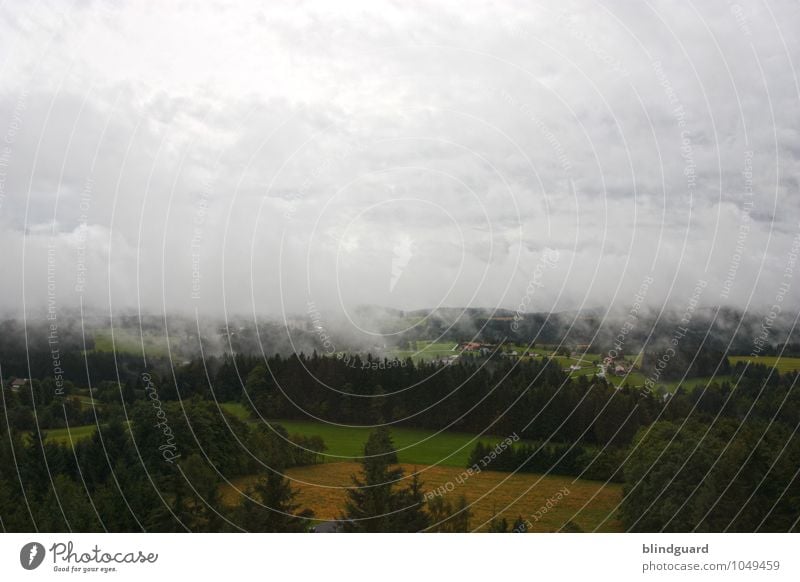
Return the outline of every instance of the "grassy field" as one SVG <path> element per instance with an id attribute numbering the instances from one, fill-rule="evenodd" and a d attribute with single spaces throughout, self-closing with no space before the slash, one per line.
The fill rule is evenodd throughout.
<path id="1" fill-rule="evenodd" d="M 448 466 L 465 467 L 470 453 L 477 442 L 474 435 L 466 433 L 450 432 L 435 433 L 429 430 L 392 427 L 391 433 L 401 463 L 417 463 L 427 465 L 440 464 Z M 277 420 L 272 422 L 282 425 L 291 434 L 307 436 L 317 435 L 322 437 L 328 449 L 325 454 L 328 462 L 346 461 L 355 459 L 363 455 L 363 447 L 372 429 L 343 427 L 312 421 Z M 504 438 L 505 437 L 483 437 L 479 440 L 489 443 L 496 443 Z"/>
<path id="2" fill-rule="evenodd" d="M 103 407 L 103 403 L 89 396 L 80 395 L 75 398 L 80 402 L 82 409 L 90 409 L 94 407 L 101 408 Z"/>
<path id="3" fill-rule="evenodd" d="M 752 357 L 750 356 L 732 356 L 728 358 L 732 366 L 739 362 L 745 362 L 750 361 L 754 364 L 762 364 L 770 367 L 774 367 L 781 374 L 796 371 L 800 371 L 800 358 L 796 357 L 759 356 Z"/>
<path id="4" fill-rule="evenodd" d="M 70 442 L 70 432 L 73 443 L 74 442 L 91 437 L 94 433 L 97 426 L 94 424 L 72 426 L 67 429 L 42 429 L 46 434 L 46 441 L 51 442 L 67 444 Z M 245 407 L 239 403 L 220 403 L 223 410 L 238 418 L 245 421 L 250 420 L 249 413 Z M 79 396 L 82 405 L 88 407 L 92 406 L 91 397 Z M 102 407 L 102 403 L 95 401 L 95 406 Z"/>
<path id="5" fill-rule="evenodd" d="M 632 387 L 644 387 L 646 378 L 641 372 L 635 372 L 635 371 L 623 376 L 616 376 L 612 375 L 607 378 L 616 386 L 626 385 Z"/>
<path id="6" fill-rule="evenodd" d="M 591 375 L 596 374 L 599 370 L 595 362 L 599 356 L 587 354 L 585 357 L 550 356 L 550 359 L 556 363 L 562 370 L 568 370 L 571 366 L 576 365 L 580 366 L 580 370 L 571 371 L 570 376 Z"/>
<path id="7" fill-rule="evenodd" d="M 439 464 L 458 467 L 465 467 L 470 453 L 477 442 L 473 434 L 446 431 L 435 435 L 434 431 L 408 428 L 391 428 L 391 432 L 401 462 L 416 463 L 428 465 Z M 275 420 L 271 423 L 282 425 L 292 435 L 312 436 L 317 435 L 322 437 L 328 449 L 325 454 L 327 462 L 349 461 L 359 458 L 363 453 L 363 447 L 372 429 L 343 427 L 312 421 Z M 70 427 L 73 442 L 91 437 L 97 427 L 93 424 Z M 227 412 L 245 421 L 251 420 L 246 407 L 237 403 L 222 403 L 222 408 Z M 69 443 L 68 429 L 47 429 L 47 441 L 52 442 Z M 506 437 L 490 437 L 481 437 L 482 442 L 494 444 Z"/>
<path id="8" fill-rule="evenodd" d="M 730 382 L 734 381 L 733 377 L 729 375 L 721 375 L 714 377 L 700 377 L 688 378 L 682 382 L 680 380 L 676 380 L 665 382 L 658 382 L 656 386 L 664 386 L 668 392 L 673 393 L 681 385 L 686 391 L 691 391 L 697 388 L 703 388 L 709 385 L 710 383 L 715 382 L 720 384 L 725 381 Z"/>
<path id="9" fill-rule="evenodd" d="M 421 341 L 415 341 L 415 349 L 397 349 L 389 350 L 388 355 L 391 358 L 396 358 L 402 360 L 410 357 L 415 363 L 424 360 L 429 361 L 450 356 L 459 354 L 454 349 L 457 344 L 454 342 L 443 342 Z"/>
<path id="10" fill-rule="evenodd" d="M 91 437 L 95 433 L 96 425 L 91 424 L 89 425 L 84 425 L 72 426 L 68 428 L 58 429 L 43 429 L 43 433 L 47 434 L 44 441 L 69 445 L 71 436 L 72 443 Z"/>
<path id="11" fill-rule="evenodd" d="M 236 402 L 227 402 L 225 403 L 220 403 L 221 408 L 228 413 L 235 417 L 239 418 L 240 420 L 247 421 L 251 420 L 250 413 L 247 407 L 240 403 Z"/>
<path id="12" fill-rule="evenodd" d="M 462 469 L 455 467 L 429 466 L 403 464 L 407 478 L 417 470 L 426 492 L 449 483 L 456 485 L 452 492 L 445 494 L 454 497 L 463 494 L 472 505 L 471 528 L 487 529 L 483 522 L 489 521 L 496 512 L 505 517 L 512 523 L 519 515 L 532 521 L 534 532 L 546 532 L 558 530 L 566 521 L 571 520 L 585 531 L 591 531 L 612 512 L 621 498 L 621 487 L 617 484 L 604 486 L 601 482 L 577 480 L 570 477 L 521 474 L 512 475 L 502 472 L 484 471 L 466 479 L 460 485 L 455 479 L 461 475 Z M 313 509 L 316 519 L 325 521 L 335 519 L 343 510 L 347 487 L 351 485 L 351 475 L 360 473 L 359 463 L 343 462 L 292 468 L 286 472 L 298 494 L 297 501 L 301 507 Z M 235 488 L 227 485 L 222 488 L 222 499 L 229 504 L 238 504 L 240 494 L 236 489 L 245 490 L 255 477 L 245 477 L 233 480 Z M 538 521 L 534 521 L 533 513 L 564 486 L 570 491 Z M 613 518 L 606 521 L 598 531 L 617 532 L 622 530 L 620 522 Z"/>

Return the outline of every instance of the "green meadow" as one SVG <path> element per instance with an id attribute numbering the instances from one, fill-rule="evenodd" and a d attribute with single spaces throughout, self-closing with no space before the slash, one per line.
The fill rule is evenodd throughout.
<path id="1" fill-rule="evenodd" d="M 96 427 L 94 424 L 84 425 L 72 426 L 68 428 L 56 429 L 42 429 L 45 434 L 45 441 L 55 443 L 69 445 L 71 441 L 74 443 L 84 439 L 89 438 L 94 434 Z"/>
<path id="2" fill-rule="evenodd" d="M 769 367 L 773 367 L 782 374 L 796 371 L 800 371 L 800 358 L 796 357 L 760 356 L 732 356 L 728 358 L 732 366 L 737 363 L 750 361 L 753 364 L 762 364 Z"/>
<path id="3" fill-rule="evenodd" d="M 484 436 L 477 440 L 474 434 L 458 432 L 441 432 L 401 427 L 390 427 L 400 462 L 424 465 L 435 465 L 465 467 L 470 453 L 478 441 L 494 444 L 507 436 Z M 325 461 L 330 462 L 358 460 L 362 455 L 364 445 L 372 429 L 365 427 L 344 427 L 315 421 L 271 420 L 269 423 L 282 426 L 292 435 L 321 436 L 329 450 L 325 451 Z M 47 441 L 68 444 L 71 438 L 74 442 L 90 437 L 95 433 L 96 425 L 90 424 L 61 429 L 53 429 L 45 430 Z M 252 421 L 246 408 L 238 403 L 223 403 L 221 406 L 224 411 L 245 421 Z"/>
<path id="4" fill-rule="evenodd" d="M 428 430 L 399 427 L 390 427 L 393 440 L 401 463 L 417 463 L 423 465 L 439 465 L 465 467 L 470 453 L 479 440 L 488 443 L 495 443 L 506 437 L 482 437 L 478 439 L 473 434 L 457 432 L 436 432 Z M 345 427 L 311 421 L 276 420 L 269 422 L 282 425 L 291 435 L 314 436 L 321 436 L 329 450 L 325 452 L 327 462 L 358 460 L 363 454 L 363 447 L 372 429 L 364 427 Z"/>
<path id="5" fill-rule="evenodd" d="M 453 349 L 457 346 L 456 342 L 436 342 L 419 340 L 415 342 L 414 349 L 394 349 L 389 351 L 389 357 L 404 360 L 411 357 L 415 363 L 424 360 L 430 361 L 449 356 L 459 354 Z"/>

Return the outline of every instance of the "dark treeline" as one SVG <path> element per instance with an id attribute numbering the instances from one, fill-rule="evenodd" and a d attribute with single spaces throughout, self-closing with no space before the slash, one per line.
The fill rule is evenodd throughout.
<path id="1" fill-rule="evenodd" d="M 145 371 L 157 389 L 159 399 L 164 402 L 197 398 L 222 402 L 239 401 L 261 418 L 308 419 L 312 416 L 343 424 L 395 423 L 399 426 L 479 432 L 504 436 L 516 434 L 524 440 L 599 446 L 624 446 L 630 443 L 639 429 L 657 420 L 681 420 L 689 414 L 742 418 L 752 406 L 749 417 L 769 420 L 777 410 L 777 419 L 792 427 L 800 421 L 796 394 L 786 392 L 793 376 L 781 375 L 764 366 L 739 364 L 732 369 L 737 394 L 731 398 L 734 383 L 727 381 L 689 392 L 680 389 L 668 399 L 637 388 L 618 389 L 597 377 L 570 378 L 553 362 L 538 360 L 521 362 L 502 359 L 477 362 L 463 357 L 457 364 L 445 365 L 355 358 L 349 361 L 315 355 L 262 358 L 241 355 L 193 361 L 173 369 L 163 366 L 147 371 L 138 363 L 97 372 L 92 394 L 97 402 L 132 404 L 145 398 Z M 50 428 L 94 422 L 94 412 L 71 399 L 85 383 L 64 382 L 64 397 L 58 396 L 51 374 L 18 393 L 5 392 L 10 425 L 15 429 Z M 694 364 L 717 361 L 716 356 L 699 349 Z M 689 364 L 675 356 L 668 369 L 678 369 Z M 33 417 L 32 401 L 36 401 L 37 419 Z"/>
<path id="2" fill-rule="evenodd" d="M 651 377 L 655 382 L 662 381 L 676 380 L 684 377 L 689 378 L 721 376 L 729 374 L 731 370 L 725 347 L 721 342 L 704 337 L 700 332 L 690 330 L 685 332 L 681 331 L 673 331 L 673 341 L 656 342 L 655 346 L 648 347 L 643 353 L 641 367 L 643 372 Z"/>
<path id="3" fill-rule="evenodd" d="M 650 424 L 663 406 L 662 400 L 637 389 L 618 390 L 600 378 L 569 379 L 557 364 L 545 361 L 515 362 L 505 360 L 475 361 L 465 358 L 456 365 L 422 364 L 355 357 L 350 361 L 313 354 L 263 359 L 251 356 L 199 359 L 173 369 L 162 366 L 146 370 L 130 361 L 128 366 L 96 372 L 92 395 L 101 402 L 135 402 L 143 397 L 145 372 L 153 378 L 161 401 L 182 400 L 193 397 L 224 402 L 239 401 L 263 418 L 307 419 L 314 416 L 334 422 L 352 424 L 395 423 L 400 426 L 468 431 L 504 435 L 516 432 L 524 439 L 570 442 L 577 440 L 600 445 L 629 443 L 640 426 Z M 51 373 L 42 380 L 33 380 L 31 388 L 9 397 L 9 408 L 15 428 L 29 429 L 33 426 L 32 399 L 36 400 L 39 427 L 57 428 L 65 425 L 62 409 L 65 401 L 57 393 Z M 76 404 L 67 410 L 70 425 L 87 417 Z M 63 389 L 67 400 L 85 383 L 66 381 Z"/>
<path id="4" fill-rule="evenodd" d="M 725 417 L 712 424 L 691 418 L 683 422 L 658 422 L 638 436 L 631 457 L 625 465 L 624 497 L 620 513 L 621 520 L 630 531 L 702 532 L 800 532 L 800 481 L 797 476 L 800 465 L 800 441 L 796 437 L 797 425 L 790 427 L 780 422 L 771 423 L 757 419 L 743 420 Z"/>
<path id="5" fill-rule="evenodd" d="M 108 404 L 96 410 L 98 429 L 91 438 L 74 441 L 74 446 L 48 441 L 46 430 L 12 431 L 0 433 L 0 523 L 5 531 L 307 531 L 311 513 L 298 510 L 290 484 L 282 474 L 287 467 L 318 462 L 325 445 L 319 437 L 290 436 L 278 425 L 248 424 L 222 411 L 213 403 L 195 398 L 181 402 L 140 401 L 126 408 Z M 233 478 L 259 476 L 241 493 L 231 490 L 236 503 L 225 503 L 221 491 Z"/>
<path id="6" fill-rule="evenodd" d="M 225 401 L 237 399 L 263 418 L 307 419 L 313 416 L 342 424 L 369 424 L 387 422 L 402 426 L 507 435 L 517 433 L 522 439 L 621 445 L 630 442 L 640 427 L 651 423 L 662 410 L 664 400 L 639 390 L 629 389 L 618 390 L 600 378 L 569 379 L 555 362 L 543 361 L 512 362 L 501 358 L 491 361 L 475 361 L 465 358 L 453 365 L 431 364 L 355 358 L 351 361 L 314 355 L 309 356 L 273 357 L 265 361 L 244 356 L 188 365 L 177 371 L 175 389 L 166 386 L 159 392 L 167 399 L 197 396 Z M 211 385 L 205 375 L 208 370 L 212 377 Z"/>
<path id="7" fill-rule="evenodd" d="M 600 447 L 577 443 L 527 443 L 507 448 L 492 456 L 495 447 L 479 442 L 471 451 L 468 466 L 508 472 L 518 471 L 523 472 L 560 474 L 579 477 L 585 479 L 620 482 L 624 480 L 623 470 L 627 447 Z"/>
<path id="8" fill-rule="evenodd" d="M 735 382 L 714 383 L 688 393 L 680 389 L 664 403 L 664 408 L 657 422 L 641 428 L 627 447 L 600 448 L 579 442 L 522 444 L 503 449 L 479 443 L 471 453 L 469 464 L 481 466 L 490 460 L 490 468 L 498 470 L 560 473 L 584 478 L 622 481 L 624 495 L 619 517 L 629 531 L 709 532 L 800 531 L 800 440 L 796 437 L 800 424 L 800 395 L 797 390 L 797 373 L 780 375 L 766 366 L 739 364 L 734 369 Z"/>

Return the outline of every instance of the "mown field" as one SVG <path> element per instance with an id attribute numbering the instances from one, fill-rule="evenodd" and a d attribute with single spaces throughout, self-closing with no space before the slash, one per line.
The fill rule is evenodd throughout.
<path id="1" fill-rule="evenodd" d="M 462 485 L 456 481 L 463 469 L 456 467 L 430 466 L 402 464 L 407 477 L 417 470 L 426 492 L 453 483 L 452 491 L 444 494 L 454 498 L 462 493 L 472 505 L 471 528 L 486 530 L 486 523 L 497 513 L 513 522 L 518 515 L 531 520 L 533 532 L 549 532 L 557 530 L 570 519 L 588 533 L 600 525 L 598 531 L 617 532 L 623 530 L 618 520 L 609 517 L 621 498 L 621 486 L 574 479 L 569 477 L 484 471 L 466 479 Z M 336 519 L 343 510 L 347 487 L 352 484 L 351 476 L 360 472 L 360 464 L 352 462 L 340 462 L 293 468 L 286 472 L 298 494 L 297 501 L 301 507 L 313 509 L 316 519 L 323 521 Z M 256 477 L 247 477 L 233 480 L 233 486 L 227 485 L 222 488 L 222 499 L 229 504 L 238 504 L 240 492 L 246 489 Z M 564 486 L 569 492 L 552 509 L 542 515 L 540 521 L 535 521 L 533 514 Z"/>
<path id="2" fill-rule="evenodd" d="M 249 409 L 240 403 L 236 402 L 225 402 L 220 404 L 221 408 L 225 411 L 241 420 L 245 421 L 249 421 L 253 419 L 251 419 Z"/>
<path id="3" fill-rule="evenodd" d="M 424 360 L 431 361 L 453 355 L 457 355 L 458 351 L 453 351 L 457 344 L 454 342 L 440 342 L 424 341 L 420 340 L 415 342 L 414 349 L 397 349 L 389 350 L 388 355 L 391 358 L 396 358 L 403 361 L 407 358 L 411 358 L 415 363 Z"/>
<path id="4" fill-rule="evenodd" d="M 45 436 L 45 442 L 58 443 L 68 445 L 92 437 L 98 425 L 92 424 L 85 425 L 77 425 L 66 428 L 50 429 L 41 429 Z M 125 421 L 123 424 L 127 425 L 129 421 Z"/>
<path id="5" fill-rule="evenodd" d="M 571 376 L 590 375 L 596 374 L 599 370 L 596 363 L 600 356 L 596 354 L 587 354 L 583 357 L 559 356 L 547 356 L 559 366 L 563 370 L 568 370 L 572 365 L 579 365 L 581 369 L 569 372 Z"/>
<path id="6" fill-rule="evenodd" d="M 621 486 L 614 484 L 605 486 L 599 482 L 575 480 L 571 477 L 522 474 L 513 475 L 486 470 L 467 479 L 460 485 L 456 479 L 461 476 L 474 443 L 474 435 L 462 433 L 440 433 L 414 429 L 394 428 L 391 433 L 407 475 L 418 470 L 426 491 L 452 483 L 455 488 L 451 495 L 464 494 L 470 503 L 474 502 L 472 527 L 477 528 L 507 505 L 512 506 L 502 513 L 512 522 L 519 515 L 530 519 L 534 526 L 532 531 L 555 531 L 568 520 L 575 522 L 585 531 L 591 531 L 612 512 L 621 497 Z M 326 463 L 289 469 L 287 473 L 298 492 L 298 503 L 314 510 L 317 518 L 322 521 L 333 519 L 342 511 L 346 488 L 351 484 L 351 476 L 360 470 L 360 464 L 353 460 L 361 455 L 370 429 L 338 427 L 315 422 L 279 421 L 291 434 L 318 435 L 324 439 L 329 449 Z M 71 436 L 73 442 L 90 437 L 96 428 L 93 424 L 46 431 L 47 441 L 68 444 Z M 553 510 L 546 513 L 540 521 L 535 521 L 531 515 L 563 486 L 570 491 Z M 230 504 L 236 503 L 239 495 L 236 489 L 244 490 L 256 477 L 243 477 L 222 488 L 223 498 Z M 620 531 L 620 523 L 614 519 L 609 519 L 600 527 L 600 531 Z M 244 408 L 233 406 L 234 411 L 241 415 L 246 412 Z M 481 438 L 486 442 L 496 442 L 500 437 Z M 580 509 L 588 501 L 587 509 Z"/>
<path id="7" fill-rule="evenodd" d="M 92 424 L 88 425 L 84 425 L 72 426 L 68 428 L 56 429 L 43 429 L 45 436 L 45 441 L 50 442 L 68 445 L 72 442 L 77 442 L 83 439 L 89 438 L 95 433 L 96 425 Z"/>
<path id="8" fill-rule="evenodd" d="M 646 379 L 645 375 L 638 371 L 634 371 L 622 376 L 610 375 L 607 379 L 616 386 L 626 385 L 630 387 L 644 387 Z"/>
<path id="9" fill-rule="evenodd" d="M 739 362 L 745 362 L 749 361 L 754 364 L 762 364 L 767 366 L 776 368 L 781 373 L 800 371 L 800 358 L 796 357 L 761 356 L 732 356 L 728 358 L 732 366 Z"/>

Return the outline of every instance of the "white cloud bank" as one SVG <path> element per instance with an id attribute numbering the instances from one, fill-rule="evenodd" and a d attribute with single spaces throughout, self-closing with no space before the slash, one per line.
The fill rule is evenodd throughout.
<path id="1" fill-rule="evenodd" d="M 569 2 L 554 9 L 551 2 L 318 2 L 254 4 L 233 3 L 5 3 L 0 12 L 0 270 L 3 274 L 0 310 L 14 313 L 47 305 L 49 276 L 59 305 L 119 309 L 248 313 L 305 312 L 307 301 L 338 313 L 366 303 L 403 308 L 446 306 L 516 307 L 544 253 L 557 249 L 559 262 L 542 276 L 532 311 L 628 304 L 647 275 L 656 279 L 646 300 L 654 305 L 683 302 L 700 278 L 710 282 L 704 303 L 768 307 L 784 279 L 793 241 L 800 231 L 798 205 L 800 10 L 796 2 Z"/>

